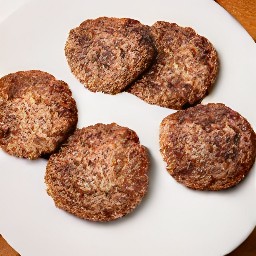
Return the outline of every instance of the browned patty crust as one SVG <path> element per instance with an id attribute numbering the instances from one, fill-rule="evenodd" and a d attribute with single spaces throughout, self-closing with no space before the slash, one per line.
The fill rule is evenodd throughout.
<path id="1" fill-rule="evenodd" d="M 69 135 L 76 127 L 78 117 L 76 103 L 68 86 L 65 82 L 56 79 L 48 73 L 36 70 L 29 71 L 21 71 L 4 76 L 0 80 L 0 145 L 3 150 L 12 155 L 31 159 L 35 159 L 41 156 L 50 154 L 56 150 L 59 146 Z"/>
<path id="2" fill-rule="evenodd" d="M 99 124 L 76 130 L 59 152 L 51 156 L 46 169 L 45 182 L 47 186 L 47 192 L 53 199 L 56 206 L 81 218 L 93 221 L 110 221 L 121 217 L 132 211 L 141 201 L 147 191 L 148 185 L 148 174 L 149 164 L 148 155 L 145 147 L 141 146 L 138 137 L 135 132 L 125 127 L 113 123 L 111 124 Z"/>
<path id="3" fill-rule="evenodd" d="M 155 55 L 155 49 L 149 34 L 149 28 L 136 20 L 125 18 L 115 18 L 101 17 L 99 18 L 86 20 L 77 27 L 70 31 L 65 47 L 65 52 L 68 63 L 72 72 L 80 82 L 84 84 L 88 89 L 94 92 L 102 92 L 111 94 L 115 94 L 120 92 L 143 72 L 151 63 Z"/>
<path id="4" fill-rule="evenodd" d="M 155 44 L 158 54 L 154 63 L 128 90 L 131 93 L 151 104 L 155 104 L 164 107 L 175 109 L 181 109 L 199 102 L 208 92 L 212 86 L 217 75 L 218 67 L 218 59 L 216 51 L 210 42 L 206 38 L 199 35 L 191 28 L 187 27 L 183 28 L 174 23 L 158 21 L 151 28 L 151 35 Z"/>
<path id="5" fill-rule="evenodd" d="M 246 119 L 236 112 L 222 104 L 215 104 L 201 105 L 201 104 L 186 110 L 179 111 L 166 117 L 162 122 L 160 126 L 160 151 L 167 165 L 168 172 L 179 182 L 190 188 L 200 190 L 220 190 L 229 188 L 239 183 L 247 174 L 251 168 L 255 160 L 256 150 L 256 137 L 252 128 Z"/>

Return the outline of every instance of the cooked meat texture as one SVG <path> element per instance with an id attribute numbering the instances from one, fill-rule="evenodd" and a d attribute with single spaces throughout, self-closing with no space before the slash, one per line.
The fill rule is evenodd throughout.
<path id="1" fill-rule="evenodd" d="M 200 102 L 208 93 L 212 86 L 216 78 L 218 69 L 218 59 L 216 51 L 213 46 L 206 38 L 199 35 L 190 27 L 183 28 L 174 23 L 158 21 L 151 28 L 151 35 L 155 44 L 158 53 L 155 61 L 151 67 L 143 74 L 141 78 L 134 82 L 128 91 L 145 101 L 149 103 L 172 109 L 182 109 Z"/>
<path id="2" fill-rule="evenodd" d="M 75 132 L 62 147 L 59 152 L 51 156 L 46 169 L 45 182 L 47 186 L 47 192 L 53 199 L 56 206 L 81 218 L 93 221 L 110 221 L 121 217 L 129 213 L 140 203 L 146 192 L 148 187 L 148 174 L 149 164 L 148 155 L 145 147 L 141 146 L 138 138 L 135 132 L 125 127 L 124 128 L 114 123 L 110 124 L 97 124 L 86 128 L 78 129 Z"/>
<path id="3" fill-rule="evenodd" d="M 102 92 L 112 94 L 116 94 L 122 91 L 148 67 L 152 61 L 155 55 L 155 49 L 150 36 L 148 26 L 143 25 L 138 21 L 127 18 L 115 18 L 102 17 L 92 20 L 86 20 L 77 27 L 70 31 L 65 47 L 65 52 L 68 63 L 72 72 L 80 82 L 84 84 L 87 88 L 93 92 Z"/>
<path id="4" fill-rule="evenodd" d="M 34 70 L 29 71 L 21 71 L 4 76 L 0 80 L 0 145 L 2 149 L 11 155 L 24 158 L 35 159 L 41 156 L 48 155 L 55 151 L 64 140 L 75 130 L 78 117 L 76 103 L 68 86 L 65 82 L 57 80 L 51 75 L 45 72 Z"/>
<path id="5" fill-rule="evenodd" d="M 167 164 L 167 171 L 179 182 L 190 188 L 200 190 L 221 190 L 234 186 L 244 179 L 251 168 L 255 160 L 256 150 L 256 139 L 254 131 L 246 119 L 236 112 L 222 104 L 215 104 L 201 105 L 201 104 L 186 110 L 179 111 L 166 117 L 162 122 L 160 126 L 160 150 L 164 160 Z"/>

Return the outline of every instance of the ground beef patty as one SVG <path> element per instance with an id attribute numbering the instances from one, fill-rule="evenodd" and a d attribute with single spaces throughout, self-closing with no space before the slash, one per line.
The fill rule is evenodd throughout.
<path id="1" fill-rule="evenodd" d="M 51 156 L 46 169 L 45 182 L 47 186 L 47 192 L 53 199 L 56 206 L 79 217 L 93 221 L 110 221 L 121 217 L 132 211 L 141 201 L 147 190 L 148 186 L 148 175 L 149 163 L 147 151 L 144 147 L 140 145 L 139 140 L 135 132 L 125 127 L 113 123 L 107 125 L 99 124 L 76 130 L 59 152 Z"/>
<path id="2" fill-rule="evenodd" d="M 86 20 L 78 27 L 71 30 L 65 46 L 65 52 L 67 60 L 73 74 L 90 90 L 94 92 L 100 91 L 106 93 L 115 94 L 120 92 L 143 72 L 149 65 L 155 55 L 155 49 L 149 34 L 149 28 L 138 21 L 127 18 L 113 18 L 101 17 L 93 20 Z"/>
<path id="3" fill-rule="evenodd" d="M 131 86 L 128 91 L 145 101 L 151 104 L 155 104 L 164 107 L 175 109 L 181 109 L 199 102 L 208 92 L 215 80 L 218 69 L 218 61 L 217 54 L 211 43 L 205 38 L 199 35 L 191 28 L 184 28 L 172 23 L 157 21 L 151 28 L 151 34 L 158 52 L 156 60 L 144 75 Z"/>
<path id="4" fill-rule="evenodd" d="M 66 83 L 55 79 L 52 75 L 41 71 L 33 70 L 31 71 L 22 71 L 10 74 L 5 76 L 0 79 L 0 146 L 8 153 L 12 155 L 31 159 L 35 159 L 41 156 L 50 154 L 56 150 L 59 146 L 69 135 L 76 127 L 78 117 L 77 112 L 76 104 Z"/>
<path id="5" fill-rule="evenodd" d="M 201 104 L 183 111 L 179 111 L 166 117 L 162 122 L 160 128 L 160 150 L 163 157 L 167 164 L 167 170 L 177 181 L 192 189 L 205 190 L 222 190 L 233 186 L 237 184 L 244 178 L 251 168 L 255 160 L 256 148 L 256 139 L 254 131 L 246 119 L 234 111 L 222 104 L 215 104 L 201 105 Z"/>

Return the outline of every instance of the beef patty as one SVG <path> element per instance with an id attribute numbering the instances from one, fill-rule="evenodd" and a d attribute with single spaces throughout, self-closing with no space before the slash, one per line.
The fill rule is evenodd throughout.
<path id="1" fill-rule="evenodd" d="M 201 104 L 186 110 L 179 111 L 166 117 L 162 122 L 160 126 L 160 150 L 164 160 L 167 164 L 167 170 L 177 181 L 192 189 L 205 190 L 222 190 L 233 186 L 239 183 L 247 174 L 251 168 L 255 160 L 256 150 L 256 139 L 255 134 L 251 126 L 246 119 L 236 112 L 222 104 L 215 104 L 201 105 Z"/>
<path id="2" fill-rule="evenodd" d="M 158 53 L 155 61 L 151 67 L 143 74 L 141 78 L 134 82 L 128 91 L 146 102 L 168 108 L 177 109 L 182 109 L 195 104 L 202 100 L 208 93 L 216 78 L 218 69 L 218 59 L 216 51 L 211 43 L 204 37 L 197 34 L 193 29 L 188 27 L 184 28 L 172 23 L 157 21 L 151 28 L 151 35 Z"/>
<path id="3" fill-rule="evenodd" d="M 48 155 L 55 151 L 64 140 L 75 130 L 78 117 L 76 103 L 67 84 L 63 81 L 57 80 L 51 74 L 37 70 L 21 71 L 4 76 L 0 80 L 0 145 L 3 150 L 12 155 L 31 159 L 35 159 L 41 156 Z"/>
<path id="4" fill-rule="evenodd" d="M 107 221 L 114 220 L 123 216 L 130 212 L 140 203 L 146 192 L 148 187 L 148 174 L 149 164 L 148 155 L 145 147 L 141 146 L 138 137 L 135 132 L 125 127 L 124 128 L 114 123 L 110 124 L 98 124 L 77 130 L 68 140 L 58 153 L 51 156 L 46 169 L 45 181 L 48 193 L 53 199 L 56 206 L 81 218 L 93 221 Z"/>
<path id="5" fill-rule="evenodd" d="M 150 36 L 148 27 L 135 20 L 127 18 L 117 18 L 99 17 L 101 18 L 85 20 L 80 26 L 75 28 L 70 31 L 65 47 L 65 52 L 68 63 L 72 72 L 80 82 L 84 84 L 88 89 L 94 92 L 102 92 L 111 94 L 115 94 L 121 92 L 149 66 L 155 55 L 155 49 Z"/>

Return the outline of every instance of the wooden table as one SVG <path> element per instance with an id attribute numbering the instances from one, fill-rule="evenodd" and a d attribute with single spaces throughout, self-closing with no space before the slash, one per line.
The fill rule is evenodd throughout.
<path id="1" fill-rule="evenodd" d="M 236 18 L 252 37 L 256 42 L 256 0 L 216 0 L 217 4 L 218 3 L 224 8 L 232 15 Z"/>

